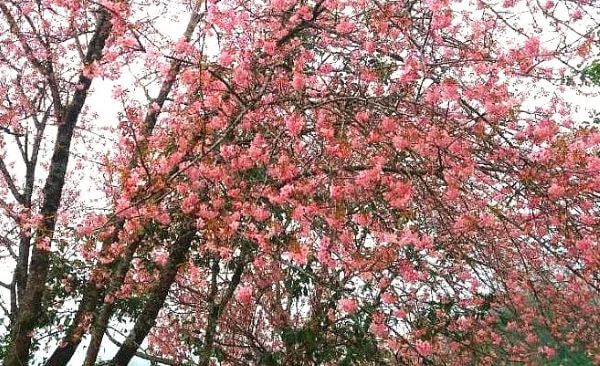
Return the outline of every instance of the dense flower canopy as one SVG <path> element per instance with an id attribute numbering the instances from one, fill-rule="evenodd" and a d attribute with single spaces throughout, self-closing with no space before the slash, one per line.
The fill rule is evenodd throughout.
<path id="1" fill-rule="evenodd" d="M 600 7 L 593 1 L 374 0 L 254 0 L 162 1 L 12 0 L 0 4 L 1 92 L 3 248 L 14 270 L 12 282 L 6 284 L 4 365 L 26 365 L 38 348 L 46 365 L 65 365 L 85 342 L 86 366 L 95 364 L 103 338 L 119 346 L 111 365 L 125 365 L 136 355 L 173 365 L 380 365 L 547 364 L 576 353 L 585 363 L 600 363 L 600 129 L 577 120 L 567 92 L 581 88 L 576 72 L 597 51 Z M 104 101 L 92 100 L 102 79 L 113 88 L 110 104 L 119 109 L 118 120 L 105 122 Z M 103 207 L 92 207 L 78 182 L 84 175 L 101 187 Z M 174 14 L 190 20 L 173 40 L 161 31 L 159 21 Z"/>

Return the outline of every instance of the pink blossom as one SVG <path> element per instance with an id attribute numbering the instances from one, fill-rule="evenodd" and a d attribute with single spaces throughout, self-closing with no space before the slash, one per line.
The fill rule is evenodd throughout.
<path id="1" fill-rule="evenodd" d="M 369 330 L 371 333 L 378 337 L 382 337 L 382 338 L 387 336 L 389 332 L 387 326 L 383 323 L 377 322 L 373 322 L 370 327 Z"/>
<path id="2" fill-rule="evenodd" d="M 368 111 L 360 111 L 356 113 L 356 120 L 362 123 L 365 123 L 369 121 L 370 115 Z"/>
<path id="3" fill-rule="evenodd" d="M 137 41 L 132 37 L 128 37 L 123 39 L 122 39 L 120 43 L 121 47 L 126 48 L 135 48 L 137 45 Z"/>
<path id="4" fill-rule="evenodd" d="M 340 300 L 339 299 L 338 305 L 340 309 L 344 312 L 348 314 L 352 314 L 356 312 L 358 308 L 358 302 L 356 299 L 352 298 L 344 298 Z"/>
<path id="5" fill-rule="evenodd" d="M 268 219 L 271 215 L 270 211 L 262 207 L 255 207 L 252 211 L 252 215 L 256 220 L 260 221 L 264 221 Z"/>
<path id="6" fill-rule="evenodd" d="M 188 213 L 190 213 L 196 209 L 196 205 L 198 204 L 199 200 L 196 194 L 194 193 L 193 193 L 189 195 L 182 201 L 181 206 L 183 212 L 187 214 Z"/>
<path id="7" fill-rule="evenodd" d="M 577 249 L 580 251 L 584 253 L 588 251 L 593 245 L 593 241 L 587 238 L 583 238 L 585 239 L 577 240 L 575 244 Z"/>
<path id="8" fill-rule="evenodd" d="M 285 9 L 289 6 L 289 2 L 285 0 L 271 0 L 271 7 L 275 10 L 280 11 L 287 10 Z"/>
<path id="9" fill-rule="evenodd" d="M 292 261 L 300 265 L 304 265 L 308 262 L 308 258 L 310 253 L 310 248 L 306 245 L 304 245 L 296 244 L 288 253 Z"/>
<path id="10" fill-rule="evenodd" d="M 449 2 L 449 0 L 427 0 L 425 1 L 430 10 L 435 11 L 439 11 L 448 6 Z"/>
<path id="11" fill-rule="evenodd" d="M 336 31 L 340 33 L 349 33 L 353 31 L 355 27 L 353 23 L 348 21 L 341 21 L 336 27 Z"/>
<path id="12" fill-rule="evenodd" d="M 236 291 L 235 298 L 238 302 L 244 305 L 248 305 L 252 302 L 253 291 L 252 287 L 248 286 L 242 286 Z"/>
<path id="13" fill-rule="evenodd" d="M 416 340 L 415 345 L 415 347 L 418 353 L 422 356 L 426 357 L 432 354 L 433 352 L 433 347 L 429 341 L 418 339 L 420 340 Z"/>
<path id="14" fill-rule="evenodd" d="M 531 37 L 525 42 L 524 49 L 527 53 L 529 56 L 535 55 L 539 52 L 540 42 L 539 38 L 536 36 L 532 36 L 534 37 Z"/>
<path id="15" fill-rule="evenodd" d="M 368 41 L 364 43 L 365 50 L 370 53 L 371 53 L 375 52 L 376 48 L 376 43 L 372 41 Z"/>
<path id="16" fill-rule="evenodd" d="M 434 15 L 432 19 L 431 26 L 434 29 L 442 29 L 447 27 L 451 25 L 453 18 L 451 13 L 447 11 L 445 11 Z"/>
<path id="17" fill-rule="evenodd" d="M 49 237 L 43 237 L 36 242 L 36 247 L 41 250 L 44 251 L 50 251 L 51 247 L 51 241 Z"/>
<path id="18" fill-rule="evenodd" d="M 582 19 L 583 15 L 582 9 L 578 7 L 578 8 L 573 9 L 570 13 L 571 18 L 574 20 L 578 20 Z"/>
<path id="19" fill-rule="evenodd" d="M 235 83 L 241 87 L 245 87 L 249 85 L 250 81 L 250 73 L 245 67 L 239 66 L 234 69 L 233 74 L 233 78 Z"/>
<path id="20" fill-rule="evenodd" d="M 600 173 L 600 157 L 594 156 L 590 156 L 587 160 L 587 168 L 590 173 Z"/>
<path id="21" fill-rule="evenodd" d="M 385 292 L 381 297 L 384 304 L 391 304 L 395 302 L 396 301 L 396 297 L 390 293 L 389 292 Z"/>
<path id="22" fill-rule="evenodd" d="M 551 198 L 558 198 L 564 195 L 566 191 L 564 187 L 563 187 L 557 183 L 553 183 L 548 189 L 548 193 Z"/>
<path id="23" fill-rule="evenodd" d="M 168 258 L 168 253 L 163 249 L 154 249 L 151 253 L 150 255 L 152 260 L 156 263 L 161 266 L 165 266 L 167 264 Z"/>
<path id="24" fill-rule="evenodd" d="M 291 135 L 296 136 L 300 134 L 304 125 L 304 119 L 299 115 L 293 115 L 286 120 L 286 127 L 288 131 L 289 131 Z"/>
<path id="25" fill-rule="evenodd" d="M 555 349 L 547 346 L 541 346 L 538 350 L 540 354 L 544 355 L 545 358 L 549 360 L 553 358 L 554 357 L 556 353 Z"/>
<path id="26" fill-rule="evenodd" d="M 271 55 L 275 54 L 276 48 L 276 43 L 272 41 L 266 41 L 263 45 L 263 49 L 266 54 Z"/>
<path id="27" fill-rule="evenodd" d="M 295 73 L 293 77 L 292 84 L 293 88 L 298 91 L 302 90 L 304 87 L 305 82 L 304 75 L 301 73 Z"/>
<path id="28" fill-rule="evenodd" d="M 390 182 L 389 185 L 389 189 L 385 196 L 391 206 L 398 209 L 406 207 L 410 200 L 412 196 L 412 187 L 410 183 L 406 182 Z"/>
<path id="29" fill-rule="evenodd" d="M 220 55 L 219 56 L 219 63 L 221 66 L 228 67 L 232 63 L 233 59 L 232 54 L 226 51 L 222 51 Z"/>

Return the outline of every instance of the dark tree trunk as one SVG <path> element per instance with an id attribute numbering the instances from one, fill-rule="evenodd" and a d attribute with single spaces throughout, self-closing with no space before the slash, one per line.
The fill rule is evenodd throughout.
<path id="1" fill-rule="evenodd" d="M 110 364 L 112 366 L 126 366 L 135 354 L 139 347 L 154 325 L 159 312 L 163 306 L 170 288 L 176 277 L 180 265 L 184 263 L 189 249 L 197 231 L 190 229 L 186 229 L 174 243 L 170 251 L 168 261 L 160 272 L 159 280 L 157 285 L 153 290 L 151 295 L 140 314 L 133 328 L 113 359 Z"/>
<path id="2" fill-rule="evenodd" d="M 43 218 L 41 225 L 36 234 L 36 244 L 32 251 L 26 287 L 14 322 L 11 326 L 10 340 L 7 355 L 4 360 L 3 366 L 27 366 L 30 350 L 32 333 L 42 311 L 41 303 L 46 287 L 46 283 L 49 266 L 49 253 L 47 246 L 52 240 L 67 169 L 73 132 L 84 104 L 92 80 L 80 74 L 79 81 L 81 87 L 74 93 L 72 101 L 65 109 L 59 124 L 53 153 L 46 182 L 42 192 L 42 206 L 40 212 Z M 84 62 L 88 64 L 100 59 L 107 39 L 110 33 L 112 26 L 109 13 L 105 11 L 100 11 L 97 25 L 89 45 Z"/>
<path id="3" fill-rule="evenodd" d="M 82 337 L 78 335 L 83 317 L 87 312 L 96 310 L 103 301 L 103 296 L 96 283 L 88 282 L 74 320 L 62 341 L 64 347 L 57 347 L 44 366 L 64 366 L 69 362 L 80 343 Z M 159 115 L 182 67 L 183 61 L 176 58 L 171 64 L 168 74 L 162 84 L 157 96 L 150 104 L 144 122 L 146 136 L 151 136 Z M 104 333 L 113 309 L 112 304 L 104 304 L 98 314 L 94 314 L 91 334 L 92 338 L 87 354 L 98 353 Z M 140 237 L 138 241 L 130 243 L 126 249 L 125 255 L 120 259 L 121 263 L 117 267 L 105 294 L 108 294 L 120 288 L 127 272 L 132 258 L 139 244 Z M 190 40 L 200 20 L 199 9 L 195 9 L 190 18 L 183 36 L 185 40 Z M 103 247 L 102 252 L 115 240 L 125 221 L 121 219 L 116 223 L 113 234 Z M 129 165 L 132 169 L 140 163 L 134 158 Z M 158 105 L 158 109 L 151 108 L 153 103 Z"/>

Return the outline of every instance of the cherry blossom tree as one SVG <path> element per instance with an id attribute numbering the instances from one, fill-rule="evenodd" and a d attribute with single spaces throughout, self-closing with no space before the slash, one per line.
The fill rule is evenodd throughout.
<path id="1" fill-rule="evenodd" d="M 580 89 L 574 76 L 590 53 L 597 52 L 600 9 L 593 1 L 491 1 L 239 0 L 191 2 L 14 0 L 1 3 L 2 131 L 3 249 L 14 268 L 12 282 L 2 283 L 8 298 L 4 365 L 32 364 L 37 351 L 45 365 L 66 365 L 78 350 L 85 354 L 84 365 L 96 365 L 103 340 L 119 347 L 107 364 L 126 365 L 136 356 L 167 365 L 354 365 L 547 364 L 575 351 L 583 362 L 600 363 L 599 270 L 600 130 L 577 122 L 566 92 Z M 118 119 L 102 127 L 102 107 L 89 106 L 97 79 L 111 80 Z M 100 207 L 85 208 L 87 196 L 78 193 L 78 178 L 88 171 L 103 194 Z M 174 12 L 187 22 L 175 40 L 161 32 L 159 23 Z"/>

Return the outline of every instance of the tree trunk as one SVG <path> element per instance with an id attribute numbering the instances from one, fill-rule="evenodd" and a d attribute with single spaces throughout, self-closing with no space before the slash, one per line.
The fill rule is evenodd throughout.
<path id="1" fill-rule="evenodd" d="M 96 309 L 103 299 L 96 283 L 89 282 L 87 286 L 73 322 L 67 331 L 62 341 L 64 346 L 56 348 L 44 366 L 65 366 L 71 359 L 82 339 L 76 332 L 82 327 L 81 323 L 85 314 Z M 146 137 L 151 135 L 161 111 L 182 67 L 182 60 L 176 59 L 171 63 L 169 71 L 163 82 L 156 98 L 151 101 L 144 122 Z M 94 316 L 92 328 L 92 339 L 87 353 L 94 352 L 91 348 L 98 348 L 98 352 L 108 321 L 112 313 L 112 305 L 105 303 L 98 316 Z M 115 275 L 112 279 L 106 294 L 110 294 L 110 288 L 118 289 L 122 284 L 132 257 L 139 243 L 128 244 L 127 253 L 132 251 L 131 256 L 122 257 L 123 264 L 118 265 Z M 190 40 L 200 20 L 199 4 L 191 15 L 183 36 L 186 41 Z M 115 226 L 115 230 L 111 238 L 103 248 L 102 252 L 113 242 L 124 224 L 124 220 L 119 220 Z M 130 165 L 131 169 L 139 164 L 137 159 L 133 159 Z M 154 103 L 159 106 L 158 110 L 153 108 Z"/>
<path id="2" fill-rule="evenodd" d="M 71 103 L 65 108 L 65 112 L 59 123 L 56 140 L 48 174 L 42 193 L 43 200 L 40 212 L 43 218 L 41 225 L 36 234 L 36 244 L 32 251 L 25 291 L 14 324 L 11 324 L 11 332 L 7 355 L 4 360 L 4 366 L 23 366 L 28 364 L 32 335 L 42 310 L 41 305 L 49 268 L 49 246 L 52 240 L 67 169 L 73 132 L 87 96 L 92 80 L 81 73 L 79 80 L 81 87 L 74 94 Z M 89 64 L 100 59 L 107 39 L 110 33 L 112 25 L 108 11 L 101 10 L 99 14 L 98 22 L 92 38 L 84 62 Z"/>
<path id="3" fill-rule="evenodd" d="M 147 301 L 133 328 L 110 363 L 111 366 L 126 366 L 134 355 L 145 338 L 154 325 L 159 312 L 163 306 L 170 288 L 176 277 L 180 265 L 184 263 L 186 259 L 188 251 L 196 234 L 195 229 L 185 229 L 170 250 L 168 262 L 161 270 L 159 280 L 150 297 Z M 93 365 L 93 363 L 87 363 L 87 359 L 85 365 Z"/>

